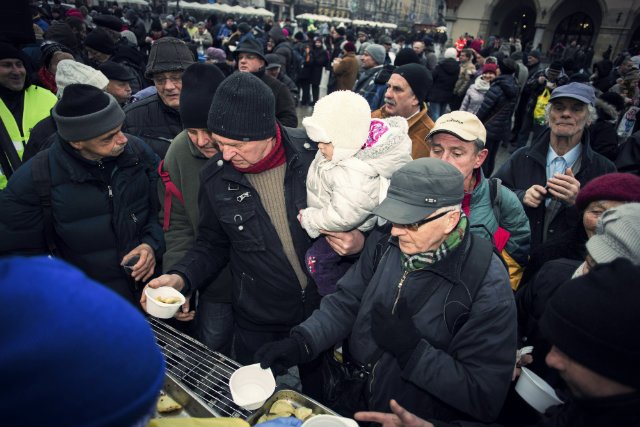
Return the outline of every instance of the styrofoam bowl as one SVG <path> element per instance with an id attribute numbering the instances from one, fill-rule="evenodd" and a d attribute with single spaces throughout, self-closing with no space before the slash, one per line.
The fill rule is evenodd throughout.
<path id="1" fill-rule="evenodd" d="M 315 415 L 309 418 L 303 423 L 301 427 L 358 427 L 358 424 L 355 420 L 338 416 L 325 414 L 321 414 L 319 415 Z"/>
<path id="2" fill-rule="evenodd" d="M 521 374 L 516 384 L 515 389 L 520 396 L 539 413 L 544 413 L 549 407 L 565 403 L 558 398 L 553 388 L 541 378 L 529 369 L 522 367 Z"/>
<path id="3" fill-rule="evenodd" d="M 274 393 L 276 384 L 273 374 L 270 368 L 266 369 L 262 369 L 259 363 L 242 367 L 236 370 L 231 376 L 229 382 L 229 386 L 234 403 L 248 410 L 254 410 L 260 408 L 270 396 Z"/>
<path id="4" fill-rule="evenodd" d="M 185 297 L 177 290 L 175 288 L 167 286 L 163 286 L 158 288 L 154 288 L 146 287 L 144 292 L 147 298 L 146 305 L 146 311 L 151 315 L 158 318 L 167 319 L 173 317 L 178 310 L 186 301 Z M 155 299 L 158 297 L 179 297 L 181 301 L 171 304 L 164 303 Z"/>

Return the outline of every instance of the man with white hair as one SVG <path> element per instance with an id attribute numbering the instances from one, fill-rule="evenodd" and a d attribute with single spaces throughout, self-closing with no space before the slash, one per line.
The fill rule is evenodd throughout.
<path id="1" fill-rule="evenodd" d="M 581 186 L 598 176 L 615 171 L 615 165 L 604 157 L 591 149 L 589 141 L 589 132 L 585 131 L 595 115 L 595 95 L 593 87 L 582 83 L 571 83 L 554 89 L 547 107 L 548 127 L 531 145 L 517 150 L 495 175 L 502 180 L 502 183 L 516 193 L 524 207 L 530 223 L 532 235 L 531 240 L 532 249 L 557 233 L 567 229 L 580 219 L 575 204 L 576 197 Z"/>

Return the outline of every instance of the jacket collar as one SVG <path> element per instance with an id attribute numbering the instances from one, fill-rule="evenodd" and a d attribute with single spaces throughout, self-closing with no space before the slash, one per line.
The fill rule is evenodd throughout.
<path id="1" fill-rule="evenodd" d="M 550 129 L 547 127 L 531 146 L 527 149 L 526 154 L 541 165 L 546 167 L 546 160 L 550 142 Z M 590 146 L 590 137 L 588 129 L 585 127 L 581 140 L 582 146 L 582 152 L 580 156 L 581 162 L 581 170 L 591 163 L 593 156 L 593 151 Z"/>

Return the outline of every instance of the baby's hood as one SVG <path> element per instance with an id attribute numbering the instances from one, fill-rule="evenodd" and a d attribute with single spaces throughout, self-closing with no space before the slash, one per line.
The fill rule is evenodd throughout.
<path id="1" fill-rule="evenodd" d="M 393 173 L 405 164 L 412 160 L 411 156 L 412 142 L 408 134 L 409 129 L 407 121 L 402 117 L 397 116 L 384 119 L 375 119 L 371 120 L 369 135 L 363 149 L 358 152 L 355 157 L 372 167 L 381 177 L 390 178 Z"/>

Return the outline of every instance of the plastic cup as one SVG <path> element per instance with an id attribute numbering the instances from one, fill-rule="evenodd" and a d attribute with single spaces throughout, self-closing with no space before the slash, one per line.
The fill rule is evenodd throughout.
<path id="1" fill-rule="evenodd" d="M 144 292 L 147 298 L 146 305 L 146 311 L 151 315 L 158 318 L 167 319 L 173 317 L 178 310 L 186 301 L 185 297 L 178 291 L 174 288 L 168 286 L 164 286 L 157 289 L 146 287 Z M 164 303 L 157 300 L 158 296 L 164 298 L 171 297 L 179 297 L 181 301 L 171 304 Z"/>
<path id="2" fill-rule="evenodd" d="M 332 415 L 322 414 L 320 415 L 315 415 L 309 418 L 303 423 L 301 427 L 358 427 L 358 423 L 353 419 Z"/>
<path id="3" fill-rule="evenodd" d="M 235 404 L 247 410 L 254 410 L 260 408 L 270 396 L 274 393 L 276 384 L 273 374 L 270 368 L 266 369 L 262 369 L 259 364 L 254 364 L 239 368 L 232 374 L 229 381 L 229 385 L 232 397 Z"/>
<path id="4" fill-rule="evenodd" d="M 544 413 L 549 407 L 565 403 L 558 398 L 553 388 L 541 378 L 529 369 L 522 367 L 521 374 L 516 384 L 515 389 L 520 396 L 539 413 Z"/>

